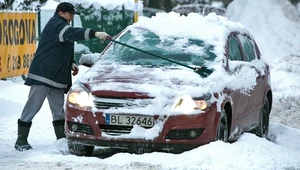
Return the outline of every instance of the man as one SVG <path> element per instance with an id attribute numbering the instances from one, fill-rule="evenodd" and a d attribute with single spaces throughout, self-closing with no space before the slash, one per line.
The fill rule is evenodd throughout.
<path id="1" fill-rule="evenodd" d="M 46 97 L 47 97 L 52 114 L 54 129 L 57 139 L 65 138 L 64 129 L 65 118 L 63 105 L 64 103 L 64 93 L 66 93 L 72 84 L 71 74 L 71 70 L 73 70 L 73 77 L 77 74 L 79 70 L 73 59 L 74 53 L 74 41 L 81 40 L 87 40 L 93 38 L 98 38 L 104 41 L 109 35 L 104 32 L 97 32 L 88 28 L 75 28 L 69 25 L 75 14 L 79 14 L 71 3 L 65 2 L 61 2 L 57 7 L 54 15 L 48 22 L 42 32 L 40 41 L 34 58 L 30 66 L 29 72 L 26 79 L 25 84 L 31 86 L 28 99 L 23 109 L 20 119 L 18 119 L 18 137 L 14 147 L 18 150 L 21 151 L 32 149 L 27 140 L 32 121 L 34 117 L 40 109 Z"/>

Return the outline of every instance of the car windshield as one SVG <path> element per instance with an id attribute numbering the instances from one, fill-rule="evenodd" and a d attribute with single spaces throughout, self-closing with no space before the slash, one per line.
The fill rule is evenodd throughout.
<path id="1" fill-rule="evenodd" d="M 160 38 L 154 33 L 147 30 L 138 28 L 133 28 L 135 29 L 128 30 L 117 40 L 123 43 L 159 56 L 171 60 L 173 60 L 182 64 L 194 67 L 200 67 L 204 66 L 206 62 L 211 62 L 217 57 L 213 52 L 213 46 L 206 44 L 204 41 L 185 38 L 171 37 Z M 110 60 L 123 64 L 138 65 L 157 67 L 166 66 L 171 66 L 177 64 L 165 60 L 125 46 L 120 44 L 114 43 L 106 50 L 101 59 Z"/>

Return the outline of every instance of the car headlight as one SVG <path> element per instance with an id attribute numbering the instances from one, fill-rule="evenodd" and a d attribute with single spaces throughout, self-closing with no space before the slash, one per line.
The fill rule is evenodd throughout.
<path id="1" fill-rule="evenodd" d="M 185 95 L 176 100 L 175 105 L 174 103 L 173 110 L 176 111 L 182 112 L 184 113 L 188 113 L 197 110 L 204 110 L 210 105 L 209 98 L 210 100 L 210 95 L 206 95 L 202 97 L 193 99 L 189 96 L 187 95 Z"/>
<path id="2" fill-rule="evenodd" d="M 81 107 L 91 107 L 92 105 L 92 100 L 91 95 L 88 89 L 83 85 L 76 85 L 71 88 L 67 98 L 68 102 L 73 103 L 71 104 L 79 105 Z"/>

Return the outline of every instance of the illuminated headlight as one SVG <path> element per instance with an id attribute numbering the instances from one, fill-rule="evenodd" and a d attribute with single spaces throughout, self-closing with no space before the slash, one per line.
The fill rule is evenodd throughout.
<path id="1" fill-rule="evenodd" d="M 68 102 L 72 103 L 73 104 L 78 105 L 82 107 L 91 107 L 92 105 L 92 100 L 91 95 L 88 89 L 83 85 L 80 85 L 72 87 L 68 95 L 68 99 L 67 97 Z"/>
<path id="2" fill-rule="evenodd" d="M 186 95 L 185 95 L 176 100 L 176 101 L 173 107 L 173 110 L 176 111 L 187 113 L 198 110 L 205 110 L 210 104 L 209 100 L 210 96 L 200 97 L 202 98 L 196 98 L 192 99 L 190 96 Z"/>

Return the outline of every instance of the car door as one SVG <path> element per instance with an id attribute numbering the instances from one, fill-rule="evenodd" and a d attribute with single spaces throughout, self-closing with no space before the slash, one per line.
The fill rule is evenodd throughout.
<path id="1" fill-rule="evenodd" d="M 258 70 L 260 69 L 256 67 L 256 65 L 250 63 L 256 71 L 258 75 L 256 79 L 256 86 L 251 90 L 250 91 L 250 99 L 249 104 L 251 112 L 251 115 L 247 118 L 250 122 L 251 120 L 251 125 L 253 125 L 257 123 L 259 119 L 260 111 L 261 108 L 263 104 L 264 95 L 264 91 L 265 75 Z M 244 35 L 240 34 L 236 37 L 238 37 L 242 48 L 242 54 L 243 52 L 244 59 L 246 62 L 250 62 L 256 59 L 258 59 L 256 52 L 256 51 L 253 40 L 248 35 L 242 34 Z"/>
<path id="2" fill-rule="evenodd" d="M 231 97 L 232 105 L 232 126 L 231 131 L 235 131 L 242 132 L 244 128 L 248 127 L 249 126 L 249 122 L 246 118 L 251 112 L 249 105 L 250 100 L 250 96 L 247 94 L 241 91 L 237 90 L 231 90 L 230 97 Z M 231 34 L 228 39 L 227 44 L 227 48 L 228 68 L 230 68 L 230 64 L 234 63 L 230 61 L 243 61 L 241 50 L 238 39 L 237 40 L 236 34 Z M 232 70 L 228 70 L 230 74 L 234 74 L 239 71 L 241 70 L 238 66 L 236 69 Z"/>

